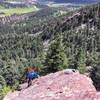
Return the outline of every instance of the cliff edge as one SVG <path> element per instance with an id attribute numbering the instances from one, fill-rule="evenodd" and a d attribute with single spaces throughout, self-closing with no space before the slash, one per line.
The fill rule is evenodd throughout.
<path id="1" fill-rule="evenodd" d="M 90 78 L 86 76 L 81 74 L 77 71 L 71 69 L 67 69 L 67 70 L 60 71 L 55 73 L 52 73 L 48 75 L 41 77 L 35 80 L 33 80 L 33 85 L 28 88 L 24 88 L 20 91 L 16 91 L 11 93 L 8 93 L 6 97 L 2 100 L 100 100 L 100 93 L 96 91 L 95 87 L 94 87 Z M 20 86 L 23 87 L 24 87 L 28 84 L 24 84 L 22 85 Z"/>

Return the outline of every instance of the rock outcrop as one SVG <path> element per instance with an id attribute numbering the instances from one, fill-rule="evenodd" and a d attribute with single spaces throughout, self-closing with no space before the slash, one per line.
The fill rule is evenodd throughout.
<path id="1" fill-rule="evenodd" d="M 3 99 L 6 100 L 100 100 L 100 93 L 96 91 L 96 89 L 94 87 L 90 78 L 84 75 L 82 75 L 77 71 L 69 69 L 55 73 L 52 73 L 46 76 L 40 77 L 40 78 L 33 81 L 33 85 L 28 88 L 24 88 L 20 91 L 16 91 L 12 93 L 8 93 L 8 95 Z M 25 85 L 21 85 L 24 87 L 28 84 L 23 84 Z"/>

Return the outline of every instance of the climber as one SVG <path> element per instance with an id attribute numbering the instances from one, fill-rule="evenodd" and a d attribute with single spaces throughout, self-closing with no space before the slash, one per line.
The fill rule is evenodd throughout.
<path id="1" fill-rule="evenodd" d="M 27 67 L 26 78 L 28 83 L 28 87 L 32 85 L 32 80 L 39 77 L 39 75 L 37 71 L 35 69 L 37 68 L 33 67 L 34 68 L 29 67 L 28 69 Z"/>

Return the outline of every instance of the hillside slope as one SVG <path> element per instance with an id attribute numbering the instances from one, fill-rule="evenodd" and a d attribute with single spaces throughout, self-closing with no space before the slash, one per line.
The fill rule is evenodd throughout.
<path id="1" fill-rule="evenodd" d="M 86 7 L 76 11 L 68 13 L 64 15 L 56 17 L 54 17 L 54 13 L 56 13 L 55 9 L 47 8 L 41 10 L 35 13 L 26 14 L 22 14 L 24 15 L 18 17 L 17 15 L 1 19 L 0 24 L 0 70 L 0 75 L 6 83 L 12 87 L 14 86 L 15 88 L 17 81 L 18 83 L 22 82 L 21 79 L 25 70 L 24 69 L 29 66 L 35 66 L 39 67 L 39 71 L 40 75 L 42 75 L 47 74 L 46 69 L 47 71 L 49 65 L 46 64 L 46 52 L 50 53 L 50 50 L 46 51 L 49 47 L 48 43 L 49 44 L 51 44 L 55 35 L 58 34 L 60 35 L 63 34 L 63 44 L 64 44 L 67 62 L 67 67 L 65 66 L 67 68 L 72 68 L 80 70 L 81 72 L 85 72 L 86 70 L 89 66 L 93 68 L 91 76 L 94 82 L 95 87 L 99 90 L 100 90 L 100 4 L 96 4 L 98 5 L 88 6 Z M 17 19 L 18 21 L 14 20 Z M 47 42 L 50 41 L 49 43 Z"/>
<path id="2" fill-rule="evenodd" d="M 79 72 L 74 70 L 68 69 L 66 70 L 55 73 L 52 73 L 46 76 L 42 77 L 41 77 L 38 79 L 33 81 L 33 85 L 28 88 L 22 90 L 18 92 L 19 91 L 17 91 L 13 93 L 9 93 L 4 99 L 5 100 L 100 100 L 100 93 L 97 93 L 93 85 L 92 86 L 92 81 L 87 77 L 84 75 L 79 74 Z"/>

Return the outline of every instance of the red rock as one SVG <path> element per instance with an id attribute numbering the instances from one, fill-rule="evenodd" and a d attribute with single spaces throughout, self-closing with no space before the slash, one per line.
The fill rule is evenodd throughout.
<path id="1" fill-rule="evenodd" d="M 52 73 L 46 76 L 40 77 L 40 78 L 33 81 L 33 85 L 28 88 L 24 88 L 20 91 L 18 91 L 20 92 L 16 91 L 12 93 L 10 93 L 3 99 L 6 100 L 100 100 L 100 93 L 98 93 L 94 87 L 90 78 L 84 75 L 82 75 L 77 71 L 73 72 L 73 70 L 69 69 L 55 73 Z M 23 84 L 22 87 L 25 87 L 26 85 L 27 84 Z"/>

